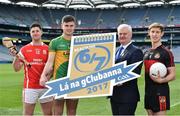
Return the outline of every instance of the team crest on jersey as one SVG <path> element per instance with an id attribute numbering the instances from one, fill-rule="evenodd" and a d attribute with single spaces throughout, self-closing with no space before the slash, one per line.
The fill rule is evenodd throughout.
<path id="1" fill-rule="evenodd" d="M 63 54 L 66 58 L 68 58 L 70 53 L 70 51 L 64 51 Z"/>
<path id="2" fill-rule="evenodd" d="M 160 59 L 160 54 L 158 53 L 157 52 L 154 56 L 154 58 L 158 59 L 159 57 Z"/>
<path id="3" fill-rule="evenodd" d="M 47 53 L 47 51 L 45 50 L 43 50 L 43 54 L 46 55 Z"/>

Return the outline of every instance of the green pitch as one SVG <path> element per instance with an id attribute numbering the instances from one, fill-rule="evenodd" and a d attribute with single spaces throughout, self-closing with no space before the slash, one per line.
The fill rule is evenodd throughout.
<path id="1" fill-rule="evenodd" d="M 13 115 L 11 114 L 21 115 L 22 113 L 22 96 L 23 78 L 23 71 L 17 73 L 13 71 L 11 64 L 0 64 L 0 115 Z M 80 99 L 78 106 L 77 113 L 79 115 L 111 115 L 111 110 L 110 106 L 109 101 L 106 97 L 100 97 L 96 98 Z M 168 111 L 168 115 L 180 115 L 180 88 L 179 86 L 180 82 L 180 64 L 176 64 L 176 80 L 172 82 L 170 82 L 171 96 L 171 109 L 172 110 Z M 144 85 L 143 70 L 142 72 L 142 77 L 139 78 L 139 86 L 141 98 L 141 100 L 138 104 L 137 110 L 136 111 L 136 115 L 145 115 L 146 113 L 143 106 L 144 106 L 143 102 L 144 92 Z M 35 114 L 42 114 L 40 108 L 39 103 L 36 107 Z"/>

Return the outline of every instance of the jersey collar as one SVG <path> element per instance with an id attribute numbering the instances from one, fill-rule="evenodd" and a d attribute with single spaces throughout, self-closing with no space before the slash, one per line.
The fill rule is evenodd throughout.
<path id="1" fill-rule="evenodd" d="M 33 42 L 29 43 L 33 46 L 42 46 L 44 43 L 42 41 L 40 45 L 34 45 Z"/>

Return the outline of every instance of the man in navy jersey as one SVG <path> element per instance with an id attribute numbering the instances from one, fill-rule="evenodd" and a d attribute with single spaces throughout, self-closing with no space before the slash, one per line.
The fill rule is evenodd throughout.
<path id="1" fill-rule="evenodd" d="M 170 108 L 170 95 L 168 82 L 174 80 L 175 78 L 175 69 L 174 58 L 172 53 L 169 49 L 165 48 L 162 44 L 161 39 L 164 33 L 164 28 L 162 24 L 156 23 L 154 23 L 150 25 L 148 29 L 148 33 L 150 38 L 152 47 L 147 51 L 146 51 L 144 56 L 145 76 L 145 100 L 144 98 L 145 104 L 145 108 L 147 111 L 148 115 L 166 115 L 166 110 L 169 110 Z M 160 77 L 159 73 L 158 76 L 156 78 L 150 77 L 149 72 L 149 70 L 152 64 L 157 63 L 155 62 L 160 62 L 164 64 L 167 68 L 167 75 L 164 77 Z"/>

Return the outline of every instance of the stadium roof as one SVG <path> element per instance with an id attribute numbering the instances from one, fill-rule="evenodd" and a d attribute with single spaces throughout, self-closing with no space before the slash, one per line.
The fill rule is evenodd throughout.
<path id="1" fill-rule="evenodd" d="M 129 7 L 146 6 L 156 5 L 173 4 L 180 4 L 180 0 L 0 0 L 0 2 L 2 2 L 10 4 L 14 4 L 34 6 L 54 7 L 71 8 L 108 8 L 125 7 Z"/>

